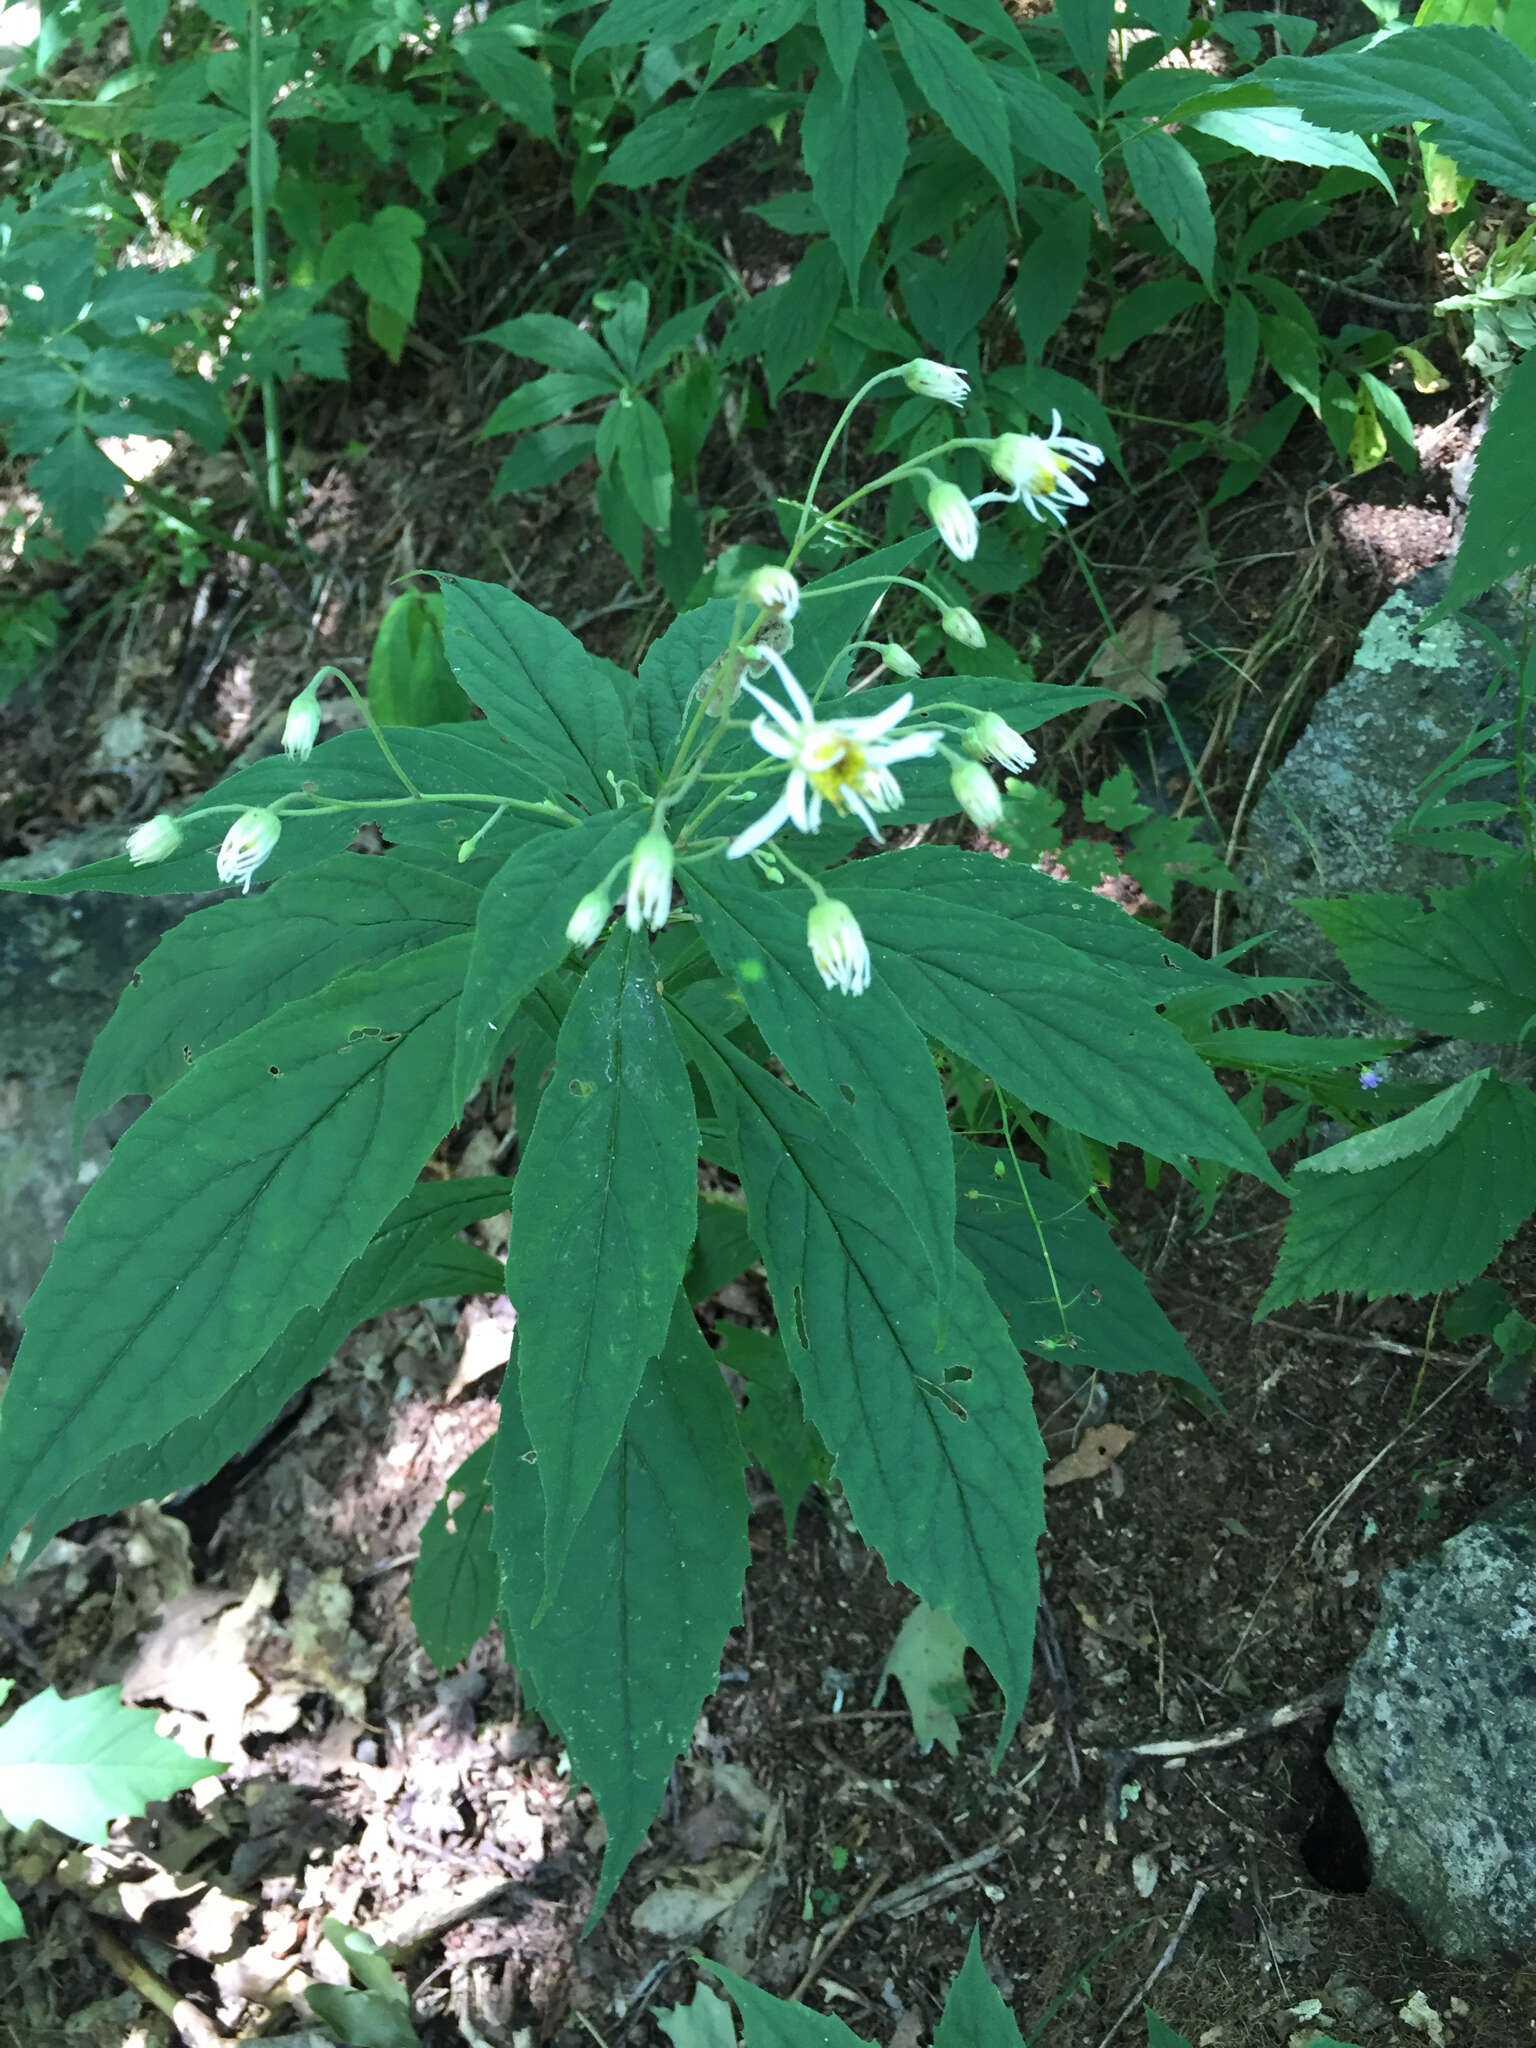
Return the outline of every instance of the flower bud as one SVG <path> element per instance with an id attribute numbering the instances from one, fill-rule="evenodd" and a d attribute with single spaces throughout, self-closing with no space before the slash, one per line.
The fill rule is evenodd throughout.
<path id="1" fill-rule="evenodd" d="M 784 567 L 765 565 L 755 570 L 747 579 L 745 593 L 750 602 L 786 620 L 792 620 L 800 605 L 800 587 L 794 576 Z"/>
<path id="2" fill-rule="evenodd" d="M 945 635 L 970 648 L 978 650 L 985 648 L 986 636 L 979 622 L 967 608 L 955 607 L 945 611 L 940 619 L 941 627 Z"/>
<path id="3" fill-rule="evenodd" d="M 862 931 L 852 911 L 841 901 L 825 897 L 814 904 L 808 916 L 807 941 L 817 970 L 828 989 L 836 988 L 849 995 L 859 994 L 869 986 L 871 973 L 870 956 Z"/>
<path id="4" fill-rule="evenodd" d="M 918 358 L 905 365 L 902 375 L 908 389 L 916 395 L 945 402 L 959 408 L 969 395 L 968 377 L 963 371 L 928 359 Z"/>
<path id="5" fill-rule="evenodd" d="M 915 678 L 921 674 L 921 666 L 911 654 L 897 642 L 887 642 L 880 649 L 883 666 L 897 676 L 907 680 Z"/>
<path id="6" fill-rule="evenodd" d="M 242 883 L 242 893 L 249 893 L 251 876 L 268 858 L 276 846 L 281 832 L 281 819 L 270 809 L 258 808 L 243 813 L 230 828 L 218 852 L 216 865 L 219 880 L 225 884 Z"/>
<path id="7" fill-rule="evenodd" d="M 182 842 L 182 831 L 175 819 L 164 813 L 158 814 L 136 827 L 127 839 L 125 850 L 133 866 L 156 864 L 167 859 L 178 850 Z"/>
<path id="8" fill-rule="evenodd" d="M 953 792 L 966 816 L 981 830 L 991 830 L 1002 820 L 1004 808 L 1003 799 L 990 774 L 979 762 L 972 760 L 958 760 L 952 768 L 950 780 Z"/>
<path id="9" fill-rule="evenodd" d="M 1017 774 L 1034 765 L 1037 758 L 1035 750 L 1011 724 L 996 713 L 985 712 L 978 714 L 965 736 L 965 745 L 977 755 L 992 760 Z"/>
<path id="10" fill-rule="evenodd" d="M 607 890 L 595 889 L 580 899 L 567 925 L 566 936 L 568 942 L 573 948 L 584 951 L 594 944 L 606 925 L 611 906 Z"/>
<path id="11" fill-rule="evenodd" d="M 674 856 L 672 845 L 664 832 L 651 829 L 638 841 L 631 858 L 628 878 L 625 920 L 631 932 L 639 932 L 644 925 L 656 932 L 666 923 L 671 905 Z"/>
<path id="12" fill-rule="evenodd" d="M 307 760 L 312 752 L 321 722 L 321 712 L 313 681 L 289 706 L 282 736 L 282 746 L 289 758 L 299 761 Z"/>
<path id="13" fill-rule="evenodd" d="M 975 512 L 965 494 L 952 482 L 942 481 L 932 486 L 927 499 L 928 514 L 945 545 L 959 559 L 967 562 L 975 556 L 979 540 L 979 527 Z"/>

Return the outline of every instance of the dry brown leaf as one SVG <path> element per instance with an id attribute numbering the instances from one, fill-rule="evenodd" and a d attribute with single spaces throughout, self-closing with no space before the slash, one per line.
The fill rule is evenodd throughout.
<path id="1" fill-rule="evenodd" d="M 1162 701 L 1167 677 L 1189 663 L 1193 655 L 1184 641 L 1177 618 L 1149 597 L 1129 616 L 1098 652 L 1089 670 L 1090 679 L 1126 699 Z"/>
<path id="2" fill-rule="evenodd" d="M 443 1395 L 444 1402 L 452 1402 L 465 1387 L 506 1364 L 510 1356 L 516 1318 L 515 1311 L 504 1294 L 490 1303 L 475 1297 L 466 1304 L 459 1323 L 462 1344 L 459 1363 Z"/>
<path id="3" fill-rule="evenodd" d="M 1050 1467 L 1044 1475 L 1045 1487 L 1057 1487 L 1077 1481 L 1095 1479 L 1108 1470 L 1135 1439 L 1135 1433 L 1119 1424 L 1107 1423 L 1086 1430 L 1075 1449 Z"/>

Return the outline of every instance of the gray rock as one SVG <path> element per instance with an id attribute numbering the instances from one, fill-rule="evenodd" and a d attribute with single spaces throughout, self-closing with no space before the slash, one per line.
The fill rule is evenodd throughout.
<path id="1" fill-rule="evenodd" d="M 74 1091 L 93 1039 L 109 1017 L 127 980 L 161 934 L 200 900 L 86 893 L 71 897 L 37 897 L 0 893 L 0 1312 L 19 1318 L 69 1217 L 140 1104 L 123 1105 L 88 1128 L 78 1170 L 70 1157 Z M 56 843 L 27 858 L 0 863 L 0 875 L 46 878 L 121 849 L 122 834 L 115 828 Z"/>
<path id="2" fill-rule="evenodd" d="M 1449 1957 L 1491 1957 L 1510 1950 L 1536 1956 L 1536 1510 L 1521 1503 L 1468 1528 L 1432 1557 L 1384 1579 L 1381 1620 L 1353 1672 L 1327 1761 L 1359 1817 L 1371 1850 L 1374 1882 L 1400 1900 L 1432 1945 Z"/>
<path id="3" fill-rule="evenodd" d="M 1414 894 L 1464 883 L 1470 874 L 1465 859 L 1392 838 L 1422 801 L 1416 788 L 1479 723 L 1516 715 L 1515 690 L 1471 620 L 1518 645 L 1519 623 L 1512 600 L 1497 588 L 1459 617 L 1423 629 L 1421 622 L 1445 592 L 1451 563 L 1429 569 L 1390 597 L 1369 622 L 1349 672 L 1320 702 L 1304 732 L 1272 777 L 1253 812 L 1240 876 L 1249 894 L 1240 914 L 1244 934 L 1267 934 L 1261 956 L 1265 972 L 1316 977 L 1327 986 L 1285 998 L 1294 1029 L 1327 1034 L 1414 1035 L 1411 1024 L 1384 1016 L 1349 989 L 1339 961 L 1318 927 L 1294 906 L 1299 898 L 1388 891 Z M 1420 1078 L 1453 1079 L 1490 1062 L 1489 1048 L 1456 1046 L 1414 1063 Z M 1514 801 L 1513 768 L 1460 794 Z M 1491 751 L 1509 757 L 1507 735 Z"/>

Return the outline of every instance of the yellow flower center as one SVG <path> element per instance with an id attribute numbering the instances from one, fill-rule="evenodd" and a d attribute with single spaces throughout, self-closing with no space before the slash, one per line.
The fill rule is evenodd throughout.
<path id="1" fill-rule="evenodd" d="M 844 808 L 844 794 L 847 789 L 859 790 L 871 769 L 864 750 L 854 739 L 834 731 L 820 731 L 809 735 L 801 749 L 798 765 L 820 795 L 840 811 Z"/>
<path id="2" fill-rule="evenodd" d="M 1056 490 L 1066 469 L 1064 459 L 1048 450 L 1043 452 L 1027 488 L 1033 495 L 1048 496 Z"/>

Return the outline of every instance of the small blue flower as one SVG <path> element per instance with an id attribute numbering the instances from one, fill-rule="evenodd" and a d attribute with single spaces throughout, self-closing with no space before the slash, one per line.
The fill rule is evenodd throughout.
<path id="1" fill-rule="evenodd" d="M 1372 1067 L 1364 1067 L 1359 1076 L 1362 1089 L 1373 1090 L 1381 1085 L 1383 1076 Z"/>

